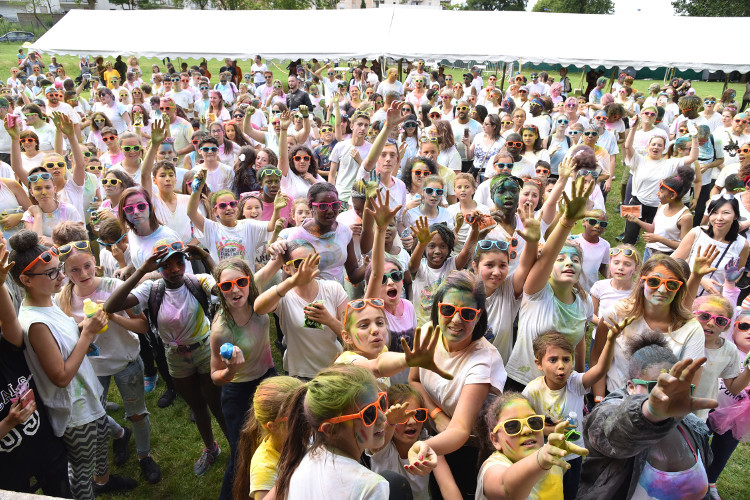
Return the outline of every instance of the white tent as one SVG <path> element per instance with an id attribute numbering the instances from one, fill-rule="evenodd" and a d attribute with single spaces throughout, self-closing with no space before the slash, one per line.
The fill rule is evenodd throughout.
<path id="1" fill-rule="evenodd" d="M 107 11 L 72 10 L 33 45 L 33 49 L 49 54 L 107 56 L 225 58 L 249 59 L 256 54 L 275 59 L 304 58 L 335 59 L 385 56 L 455 61 L 545 63 L 562 65 L 648 68 L 673 67 L 680 69 L 750 72 L 750 59 L 745 59 L 747 18 L 711 18 L 667 17 L 659 18 L 519 12 L 448 11 L 419 8 L 389 7 L 376 9 L 289 11 L 212 11 L 162 10 Z M 721 33 L 721 38 L 707 42 L 703 35 L 707 26 Z"/>

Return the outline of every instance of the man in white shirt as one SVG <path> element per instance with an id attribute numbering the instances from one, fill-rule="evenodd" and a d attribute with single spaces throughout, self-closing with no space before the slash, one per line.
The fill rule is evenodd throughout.
<path id="1" fill-rule="evenodd" d="M 537 94 L 535 95 L 542 96 L 547 95 L 549 87 L 545 84 L 539 81 L 539 75 L 535 72 L 530 74 L 531 82 L 527 86 L 529 89 L 529 93 L 532 95 Z"/>
<path id="2" fill-rule="evenodd" d="M 410 91 L 414 89 L 415 85 L 412 85 L 412 82 L 415 77 L 422 77 L 424 81 L 425 88 L 429 88 L 431 81 L 429 73 L 425 71 L 425 61 L 421 58 L 417 63 L 417 68 L 408 75 L 404 83 L 406 91 Z"/>
<path id="3" fill-rule="evenodd" d="M 749 119 L 747 113 L 741 113 L 736 115 L 733 119 L 731 131 L 726 131 L 715 133 L 716 137 L 721 140 L 724 145 L 724 165 L 718 176 L 714 187 L 711 192 L 711 196 L 718 194 L 724 189 L 726 178 L 730 175 L 738 173 L 740 164 L 739 155 L 739 150 L 747 144 L 750 144 L 750 135 L 743 134 Z"/>
<path id="4" fill-rule="evenodd" d="M 45 113 L 49 116 L 51 116 L 53 112 L 59 112 L 68 116 L 74 124 L 75 133 L 76 137 L 81 137 L 81 131 L 80 127 L 81 119 L 77 112 L 74 111 L 72 107 L 61 100 L 63 96 L 61 91 L 50 85 L 46 90 L 47 103 Z"/>
<path id="5" fill-rule="evenodd" d="M 258 96 L 262 103 L 266 103 L 268 99 L 274 91 L 273 84 L 273 74 L 270 70 L 266 70 L 263 75 L 264 77 L 264 82 L 260 85 L 256 85 L 256 95 Z"/>
<path id="6" fill-rule="evenodd" d="M 170 93 L 165 94 L 165 97 L 172 97 L 176 104 L 178 104 L 184 111 L 188 119 L 192 119 L 194 115 L 194 103 L 195 99 L 193 94 L 189 87 L 189 77 L 187 73 L 182 73 L 180 76 L 180 81 L 177 87 Z"/>
<path id="7" fill-rule="evenodd" d="M 473 166 L 473 161 L 467 159 L 466 147 L 463 141 L 466 136 L 464 131 L 468 131 L 468 140 L 470 145 L 475 136 L 483 130 L 482 125 L 477 121 L 469 117 L 470 108 L 467 101 L 460 101 L 456 107 L 456 118 L 450 122 L 454 137 L 456 147 L 461 157 L 462 165 L 462 172 L 468 172 Z"/>
<path id="8" fill-rule="evenodd" d="M 339 194 L 339 199 L 348 205 L 351 199 L 351 192 L 359 169 L 372 146 L 365 138 L 370 124 L 370 118 L 366 113 L 356 112 L 351 119 L 352 134 L 351 139 L 338 142 L 330 155 L 331 165 L 329 176 L 329 182 L 335 185 Z"/>
<path id="9" fill-rule="evenodd" d="M 396 68 L 388 68 L 387 74 L 387 78 L 378 85 L 377 89 L 377 93 L 385 97 L 389 92 L 394 92 L 398 93 L 400 99 L 404 94 L 404 86 L 401 82 L 397 80 L 397 72 Z"/>
<path id="10" fill-rule="evenodd" d="M 254 63 L 251 67 L 251 73 L 253 76 L 253 81 L 256 87 L 265 83 L 264 73 L 269 70 L 268 69 L 267 65 L 263 63 L 260 55 L 256 55 L 255 58 Z"/>
<path id="11" fill-rule="evenodd" d="M 471 86 L 475 88 L 477 96 L 481 92 L 483 85 L 483 80 L 481 76 L 481 70 L 478 66 L 473 66 L 471 70 L 472 81 L 471 82 Z"/>

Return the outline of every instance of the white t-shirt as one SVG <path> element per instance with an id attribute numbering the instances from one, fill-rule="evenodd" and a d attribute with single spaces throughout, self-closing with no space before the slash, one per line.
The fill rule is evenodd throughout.
<path id="1" fill-rule="evenodd" d="M 602 236 L 597 243 L 588 242 L 581 233 L 570 238 L 581 246 L 583 253 L 582 271 L 579 281 L 585 290 L 589 290 L 599 279 L 599 270 L 601 265 L 608 265 L 610 245 Z"/>
<path id="2" fill-rule="evenodd" d="M 384 448 L 372 454 L 368 451 L 365 452 L 371 457 L 371 470 L 379 474 L 386 471 L 391 471 L 397 473 L 408 481 L 414 500 L 429 500 L 430 497 L 428 488 L 429 484 L 429 476 L 420 477 L 406 472 L 404 466 L 410 463 L 408 459 L 401 458 L 395 445 L 392 441 L 387 443 Z"/>
<path id="3" fill-rule="evenodd" d="M 270 236 L 267 230 L 268 222 L 249 219 L 237 220 L 235 227 L 228 227 L 220 223 L 204 218 L 203 235 L 199 240 L 209 251 L 216 264 L 221 260 L 235 257 L 239 257 L 252 263 L 255 256 L 255 250 L 261 242 L 268 241 Z"/>
<path id="4" fill-rule="evenodd" d="M 314 378 L 319 371 L 331 365 L 336 358 L 342 351 L 342 347 L 337 337 L 337 332 L 333 332 L 328 326 L 307 320 L 303 308 L 311 302 L 322 300 L 324 306 L 331 315 L 336 317 L 338 309 L 350 300 L 343 287 L 338 281 L 322 280 L 317 280 L 318 288 L 318 293 L 312 301 L 303 300 L 292 288 L 285 296 L 281 298 L 275 311 L 279 318 L 280 325 L 284 333 L 284 342 L 287 347 L 283 356 L 283 367 L 285 372 L 294 377 Z"/>
<path id="5" fill-rule="evenodd" d="M 245 325 L 239 326 L 233 322 L 229 323 L 225 320 L 223 314 L 217 314 L 214 320 L 212 335 L 217 337 L 220 345 L 228 342 L 240 348 L 243 353 L 245 361 L 239 368 L 232 379 L 232 383 L 241 383 L 254 381 L 259 379 L 270 369 L 274 367 L 271 351 L 269 334 L 270 330 L 270 317 L 266 314 L 261 315 L 253 314 Z"/>
<path id="6" fill-rule="evenodd" d="M 306 198 L 307 193 L 312 185 L 300 176 L 296 174 L 290 169 L 285 177 L 284 175 L 281 180 L 281 191 L 293 200 L 297 198 Z M 319 182 L 326 182 L 319 174 L 314 178 Z"/>
<path id="7" fill-rule="evenodd" d="M 456 236 L 454 250 L 452 255 L 456 255 L 460 252 L 468 238 L 471 227 L 472 226 L 464 221 L 464 224 L 460 227 Z M 461 211 L 460 204 L 459 202 L 451 205 L 447 208 L 448 214 L 453 222 L 455 228 L 455 222 L 457 214 Z M 477 202 L 476 210 L 483 214 L 490 214 L 490 209 L 484 204 Z"/>
<path id="8" fill-rule="evenodd" d="M 520 308 L 522 295 L 516 297 L 513 285 L 512 274 L 508 274 L 504 282 L 486 299 L 485 309 L 488 317 L 488 329 L 485 336 L 497 349 L 505 364 L 509 360 L 513 346 L 513 324 Z"/>
<path id="9" fill-rule="evenodd" d="M 352 188 L 357 176 L 360 166 L 351 156 L 351 152 L 355 147 L 350 140 L 343 140 L 338 142 L 332 151 L 329 158 L 332 163 L 338 163 L 335 186 L 339 194 L 339 199 L 348 203 L 350 202 Z M 372 146 L 373 145 L 366 141 L 361 145 L 356 147 L 362 160 L 365 160 Z"/>
<path id="10" fill-rule="evenodd" d="M 453 229 L 455 225 L 455 219 L 446 208 L 438 206 L 438 212 L 437 216 L 433 218 L 427 217 L 428 223 L 429 225 L 441 223 L 445 223 L 449 229 Z M 403 218 L 403 223 L 405 227 L 409 228 L 413 226 L 420 217 L 425 216 L 422 212 L 420 206 L 405 211 Z"/>
<path id="11" fill-rule="evenodd" d="M 219 163 L 217 168 L 213 170 L 207 170 L 206 184 L 212 193 L 220 190 L 232 190 L 234 179 L 234 172 L 231 166 L 221 163 Z M 197 168 L 199 169 L 205 168 L 204 164 Z M 197 172 L 196 167 L 192 170 Z"/>
<path id="12" fill-rule="evenodd" d="M 58 203 L 58 207 L 54 212 L 48 213 L 43 213 L 42 233 L 44 236 L 51 237 L 54 227 L 62 221 L 66 221 L 83 222 L 83 218 L 75 207 L 68 203 L 62 201 Z M 34 222 L 34 218 L 28 210 L 22 215 L 22 221 L 32 223 Z"/>
<path id="13" fill-rule="evenodd" d="M 307 452 L 297 468 L 292 475 L 289 483 L 288 500 L 308 500 L 312 498 L 332 500 L 383 500 L 389 498 L 389 486 L 387 481 L 381 476 L 369 470 L 353 459 L 332 453 L 324 446 Z"/>
<path id="14" fill-rule="evenodd" d="M 176 233 L 181 241 L 186 244 L 192 240 L 193 234 L 192 222 L 187 214 L 187 207 L 190 197 L 187 195 L 175 193 L 177 204 L 173 213 L 166 204 L 157 196 L 153 196 L 152 199 L 154 210 L 158 220 Z"/>
<path id="15" fill-rule="evenodd" d="M 402 83 L 397 80 L 393 83 L 385 80 L 378 85 L 377 89 L 377 93 L 385 98 L 388 92 L 394 92 L 398 93 L 401 98 L 404 94 L 404 87 Z"/>
<path id="16" fill-rule="evenodd" d="M 553 466 L 550 471 L 545 473 L 539 481 L 534 485 L 527 500 L 557 499 L 562 498 L 563 492 L 563 487 L 562 480 L 563 472 L 561 468 L 557 466 Z M 493 467 L 500 467 L 509 468 L 514 464 L 510 459 L 500 452 L 496 450 L 482 465 L 479 472 L 475 497 L 476 500 L 488 500 L 483 491 L 483 480 L 484 476 L 489 469 Z"/>
<path id="17" fill-rule="evenodd" d="M 593 316 L 593 305 L 588 295 L 584 298 L 576 294 L 573 304 L 565 304 L 555 296 L 550 284 L 546 283 L 540 291 L 531 295 L 524 293 L 523 301 L 520 310 L 517 340 L 507 365 L 508 374 L 519 383 L 526 384 L 543 373 L 535 367 L 533 348 L 532 343 L 535 338 L 550 331 L 556 331 L 564 335 L 575 348 L 584 337 L 586 322 L 591 320 Z"/>
<path id="18" fill-rule="evenodd" d="M 678 167 L 684 165 L 684 158 L 663 158 L 659 160 L 653 160 L 636 152 L 628 162 L 627 158 L 624 163 L 629 166 L 633 175 L 632 180 L 632 195 L 636 197 L 644 205 L 652 207 L 657 207 L 661 204 L 658 196 L 659 184 L 662 180 L 675 174 Z"/>
<path id="19" fill-rule="evenodd" d="M 419 367 L 419 376 L 423 387 L 431 399 L 449 416 L 453 416 L 460 398 L 461 392 L 464 386 L 474 384 L 489 384 L 491 393 L 500 394 L 504 388 L 507 376 L 502 359 L 496 348 L 483 337 L 472 343 L 462 351 L 452 353 L 447 351 L 443 341 L 439 341 L 434 355 L 435 364 L 441 369 L 453 375 L 453 380 L 446 380 L 436 373 Z"/>
<path id="20" fill-rule="evenodd" d="M 131 362 L 138 358 L 140 351 L 140 344 L 138 335 L 127 330 L 113 321 L 109 321 L 106 332 L 97 336 L 94 341 L 99 349 L 99 354 L 95 356 L 88 356 L 97 376 L 106 376 L 113 375 L 121 371 Z M 122 284 L 120 280 L 104 277 L 95 291 L 87 296 L 81 296 L 71 293 L 71 316 L 79 325 L 86 317 L 83 311 L 83 300 L 88 299 L 95 303 L 106 301 L 118 286 Z M 116 315 L 128 318 L 127 312 L 121 311 Z M 55 299 L 59 302 L 60 295 L 58 294 Z"/>
<path id="21" fill-rule="evenodd" d="M 697 386 L 694 396 L 702 398 L 717 399 L 719 391 L 719 378 L 724 379 L 729 379 L 737 377 L 740 373 L 741 358 L 740 353 L 737 347 L 734 343 L 721 338 L 722 345 L 717 349 L 705 348 L 706 363 L 702 367 L 702 372 L 700 381 Z M 708 419 L 709 410 L 699 410 L 694 413 L 705 421 Z"/>
<path id="22" fill-rule="evenodd" d="M 530 382 L 523 391 L 523 395 L 529 399 L 535 411 L 540 414 L 549 417 L 554 421 L 564 420 L 568 418 L 570 412 L 575 412 L 577 416 L 577 423 L 576 430 L 582 435 L 582 425 L 584 405 L 584 396 L 588 391 L 584 386 L 582 380 L 583 374 L 572 370 L 564 388 L 557 390 L 553 390 L 548 387 L 543 376 L 538 377 Z M 567 461 L 575 459 L 580 455 L 570 454 L 563 458 Z M 585 447 L 582 436 L 575 444 L 581 447 Z"/>
<path id="23" fill-rule="evenodd" d="M 153 249 L 158 245 L 166 242 L 181 241 L 178 235 L 171 229 L 161 224 L 154 232 L 147 236 L 138 236 L 134 231 L 130 231 L 128 238 L 129 248 L 133 266 L 139 269 L 143 264 L 153 253 Z M 186 261 L 185 273 L 192 273 L 192 267 L 189 261 Z"/>
<path id="24" fill-rule="evenodd" d="M 613 304 L 619 300 L 626 298 L 632 293 L 632 290 L 618 290 L 612 287 L 612 279 L 605 279 L 595 282 L 590 289 L 590 295 L 599 300 L 599 308 L 593 313 L 600 317 L 602 312 L 609 308 Z"/>
<path id="25" fill-rule="evenodd" d="M 337 223 L 335 230 L 318 237 L 309 232 L 305 227 L 303 222 L 302 226 L 291 228 L 289 232 L 285 235 L 279 234 L 281 239 L 285 239 L 289 241 L 297 239 L 301 239 L 310 243 L 320 256 L 320 262 L 318 267 L 321 271 L 320 278 L 322 279 L 338 281 L 340 283 L 344 283 L 345 268 L 345 264 L 348 257 L 348 246 L 353 238 L 352 230 L 345 224 L 341 224 Z"/>
<path id="26" fill-rule="evenodd" d="M 165 288 L 165 292 L 161 306 L 157 315 L 158 333 L 165 344 L 170 346 L 185 345 L 190 345 L 203 340 L 209 335 L 210 324 L 200 304 L 184 283 L 182 286 L 176 289 Z M 145 281 L 136 287 L 130 294 L 137 298 L 142 309 L 147 309 L 151 288 L 156 285 L 156 281 Z M 216 284 L 214 278 L 207 274 L 195 275 L 210 299 L 211 290 Z"/>
<path id="27" fill-rule="evenodd" d="M 607 390 L 611 392 L 624 387 L 628 379 L 628 368 L 630 360 L 628 353 L 627 340 L 635 335 L 640 335 L 645 332 L 653 331 L 642 316 L 635 319 L 617 338 L 615 342 L 614 357 L 612 365 L 607 374 Z M 687 358 L 694 359 L 704 356 L 705 335 L 699 322 L 694 318 L 689 320 L 680 328 L 664 335 L 671 350 L 679 360 Z M 624 318 L 616 314 L 616 303 L 601 314 L 600 318 L 614 324 L 619 324 Z"/>
<path id="28" fill-rule="evenodd" d="M 448 257 L 440 269 L 433 269 L 427 263 L 427 259 L 423 257 L 416 273 L 413 278 L 412 285 L 412 298 L 417 320 L 417 328 L 430 321 L 430 316 L 433 300 L 433 296 L 446 277 L 451 271 L 456 270 L 455 257 Z"/>
<path id="29" fill-rule="evenodd" d="M 110 106 L 98 102 L 93 105 L 93 112 L 103 112 L 109 119 L 113 126 L 117 131 L 119 136 L 127 130 L 127 125 L 122 116 L 127 113 L 126 107 L 122 104 L 118 102 L 115 103 Z"/>

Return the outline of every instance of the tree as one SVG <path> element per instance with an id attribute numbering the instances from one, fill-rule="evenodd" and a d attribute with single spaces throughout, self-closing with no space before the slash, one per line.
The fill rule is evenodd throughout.
<path id="1" fill-rule="evenodd" d="M 746 0 L 672 0 L 672 6 L 677 14 L 686 16 L 707 17 L 750 17 L 750 3 Z"/>
<path id="2" fill-rule="evenodd" d="M 527 0 L 467 0 L 463 10 L 488 11 L 522 11 L 526 9 Z"/>
<path id="3" fill-rule="evenodd" d="M 532 11 L 537 12 L 575 13 L 586 14 L 612 14 L 614 11 L 614 4 L 612 0 L 541 0 L 534 5 Z"/>

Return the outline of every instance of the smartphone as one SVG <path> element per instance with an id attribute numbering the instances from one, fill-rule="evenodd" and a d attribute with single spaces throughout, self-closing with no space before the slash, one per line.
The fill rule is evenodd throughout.
<path id="1" fill-rule="evenodd" d="M 468 138 L 469 137 L 469 133 L 470 133 L 468 128 L 465 128 L 464 131 L 464 137 Z"/>

